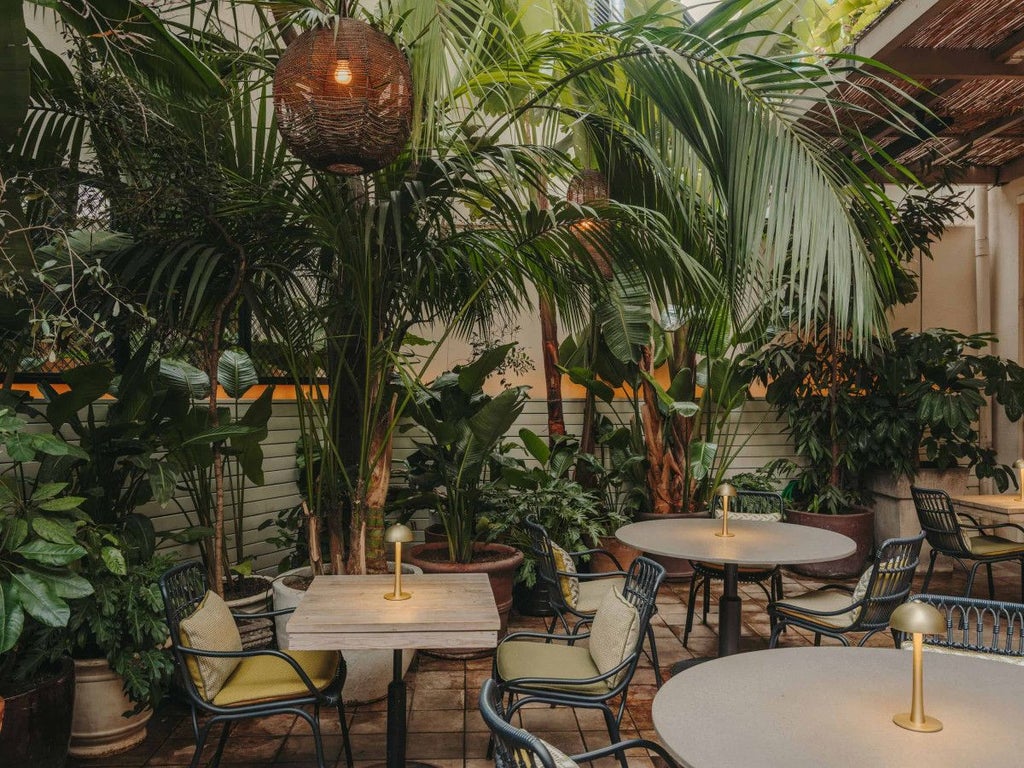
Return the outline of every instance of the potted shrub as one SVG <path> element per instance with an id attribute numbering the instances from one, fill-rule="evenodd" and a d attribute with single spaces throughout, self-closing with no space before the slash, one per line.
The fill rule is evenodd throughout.
<path id="1" fill-rule="evenodd" d="M 0 731 L 0 755 L 12 765 L 30 765 L 34 768 L 63 768 L 67 753 L 74 699 L 74 668 L 69 658 L 53 661 L 40 641 L 46 630 L 65 627 L 71 612 L 68 601 L 93 594 L 93 586 L 73 569 L 87 553 L 78 538 L 83 523 L 82 498 L 67 494 L 67 483 L 48 481 L 58 464 L 67 458 L 85 458 L 84 452 L 57 436 L 27 432 L 26 420 L 7 407 L 0 407 L 0 444 L 7 464 L 0 476 L 0 707 L 4 713 Z M 38 461 L 35 478 L 27 477 L 25 464 Z"/>
<path id="2" fill-rule="evenodd" d="M 606 512 L 597 493 L 585 489 L 568 475 L 578 461 L 577 440 L 566 436 L 555 436 L 552 447 L 530 430 L 524 428 L 518 432 L 527 452 L 539 465 L 530 468 L 520 459 L 507 459 L 501 473 L 501 481 L 491 489 L 481 525 L 486 528 L 488 539 L 513 545 L 523 552 L 524 558 L 516 574 L 513 603 L 520 614 L 535 616 L 548 616 L 552 614 L 545 589 L 537 589 L 536 559 L 528 549 L 529 541 L 523 532 L 523 520 L 533 515 L 556 543 L 571 553 L 594 547 L 600 539 L 630 521 L 618 511 Z"/>
<path id="3" fill-rule="evenodd" d="M 427 440 L 417 442 L 418 448 L 407 460 L 409 484 L 420 505 L 427 504 L 436 510 L 445 530 L 447 542 L 410 546 L 408 561 L 428 573 L 479 572 L 488 573 L 501 619 L 501 633 L 505 631 L 512 602 L 512 588 L 516 571 L 522 561 L 522 553 L 508 545 L 480 541 L 486 531 L 480 524 L 488 490 L 499 479 L 502 456 L 501 440 L 521 412 L 526 398 L 526 387 L 510 387 L 493 397 L 482 390 L 486 379 L 501 363 L 513 345 L 508 344 L 487 350 L 471 363 L 441 374 L 428 384 L 406 379 L 405 386 L 410 398 L 405 411 L 426 434 Z"/>

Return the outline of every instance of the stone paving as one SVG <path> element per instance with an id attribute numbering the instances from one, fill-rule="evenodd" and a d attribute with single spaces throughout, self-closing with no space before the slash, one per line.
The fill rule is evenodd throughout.
<path id="1" fill-rule="evenodd" d="M 426 761 L 438 768 L 481 768 L 494 764 L 485 758 L 488 735 L 475 706 L 480 686 L 490 673 L 491 659 L 452 662 L 420 654 L 409 674 L 409 720 L 408 759 Z M 242 722 L 234 727 L 221 765 L 275 768 L 309 768 L 315 765 L 313 741 L 307 724 L 293 716 L 278 716 Z M 136 750 L 109 758 L 86 761 L 69 760 L 68 768 L 177 768 L 190 764 L 193 743 L 188 708 L 174 699 L 163 705 L 150 722 L 147 740 Z M 681 646 L 688 582 L 664 585 L 659 597 L 654 626 L 663 671 L 679 660 L 715 654 L 717 646 L 716 602 L 720 582 L 713 589 L 712 611 L 706 627 L 699 624 L 699 610 L 687 650 Z M 521 722 L 525 727 L 566 752 L 577 753 L 607 745 L 608 739 L 600 712 L 546 707 L 524 708 Z M 379 702 L 350 708 L 349 715 L 356 768 L 383 764 L 385 749 L 385 703 Z M 657 690 L 650 660 L 644 657 L 630 687 L 622 730 L 623 738 L 642 737 L 657 740 L 651 721 L 651 702 Z M 739 585 L 744 600 L 742 651 L 767 648 L 769 629 L 764 594 L 754 585 Z M 328 765 L 345 766 L 338 720 L 325 712 L 322 722 Z M 1019 600 L 1020 576 L 1015 564 L 996 566 L 996 599 Z M 930 587 L 931 592 L 961 594 L 966 584 L 963 572 L 937 573 Z M 821 583 L 786 572 L 785 595 L 796 595 Z M 542 629 L 543 619 L 514 616 L 511 629 Z M 630 768 L 646 768 L 661 764 L 641 752 L 628 755 Z M 811 637 L 795 630 L 784 634 L 781 645 L 811 644 Z M 890 646 L 889 633 L 878 633 L 868 645 Z M 204 766 L 211 756 L 218 732 L 214 729 L 203 757 Z M 986 592 L 984 577 L 980 573 L 974 591 L 979 597 Z M 618 764 L 610 758 L 595 765 L 610 766 Z M 919 588 L 924 571 L 921 567 L 915 586 Z"/>

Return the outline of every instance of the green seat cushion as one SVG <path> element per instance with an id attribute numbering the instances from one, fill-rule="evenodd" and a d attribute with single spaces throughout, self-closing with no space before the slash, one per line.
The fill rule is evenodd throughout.
<path id="1" fill-rule="evenodd" d="M 1024 553 L 1024 543 L 1016 542 L 999 536 L 981 535 L 970 538 L 970 548 L 971 554 L 982 557 L 994 557 L 1017 553 Z"/>
<path id="2" fill-rule="evenodd" d="M 576 607 L 577 611 L 584 614 L 591 614 L 595 613 L 609 590 L 613 589 L 621 594 L 626 580 L 622 577 L 609 577 L 597 579 L 579 579 L 579 595 Z"/>
<path id="3" fill-rule="evenodd" d="M 851 625 L 857 618 L 859 609 L 845 611 L 833 616 L 818 616 L 806 613 L 807 610 L 827 612 L 832 611 L 841 611 L 845 608 L 849 609 L 854 601 L 850 594 L 833 590 L 824 590 L 811 592 L 791 598 L 787 598 L 785 602 L 778 602 L 774 604 L 775 609 L 782 615 L 795 617 L 835 629 L 843 629 Z"/>
<path id="4" fill-rule="evenodd" d="M 600 672 L 586 645 L 569 646 L 559 642 L 547 643 L 539 641 L 511 640 L 499 644 L 496 653 L 496 665 L 501 680 L 510 681 L 525 678 L 545 678 L 557 681 L 552 683 L 536 684 L 538 688 L 590 693 L 606 693 L 609 688 L 607 682 L 601 681 L 584 685 L 575 685 L 564 681 L 581 680 L 598 676 Z"/>
<path id="5" fill-rule="evenodd" d="M 311 695 L 308 688 L 299 677 L 293 667 L 284 660 L 271 656 L 243 657 L 231 676 L 212 700 L 215 705 L 224 706 L 273 701 Z M 341 655 L 338 651 L 284 651 L 298 663 L 318 690 L 326 689 L 336 677 Z"/>

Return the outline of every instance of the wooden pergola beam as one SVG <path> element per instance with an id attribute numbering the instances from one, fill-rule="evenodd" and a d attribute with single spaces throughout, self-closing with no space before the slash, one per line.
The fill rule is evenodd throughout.
<path id="1" fill-rule="evenodd" d="M 1016 30 L 999 44 L 992 48 L 990 53 L 993 59 L 1000 62 L 1006 62 L 1024 49 L 1024 28 Z"/>
<path id="2" fill-rule="evenodd" d="M 911 77 L 924 79 L 976 80 L 989 79 L 1024 79 L 1024 64 L 1008 64 L 995 60 L 988 51 L 973 49 L 941 49 L 901 47 L 887 53 L 883 58 L 884 63 L 896 70 Z"/>

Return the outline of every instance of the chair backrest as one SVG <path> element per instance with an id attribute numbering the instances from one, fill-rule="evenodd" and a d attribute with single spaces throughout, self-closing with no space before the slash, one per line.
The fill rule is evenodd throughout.
<path id="1" fill-rule="evenodd" d="M 784 518 L 785 503 L 780 493 L 773 491 L 739 490 L 736 497 L 730 501 L 730 518 L 737 520 L 747 520 L 769 522 L 781 522 Z M 718 518 L 722 517 L 722 497 L 716 495 L 712 497 L 711 509 L 713 517 Z"/>
<path id="2" fill-rule="evenodd" d="M 482 687 L 479 698 L 479 708 L 482 718 L 492 733 L 494 741 L 494 760 L 496 768 L 556 768 L 556 763 L 546 745 L 538 738 L 525 730 L 506 722 L 501 690 L 493 679 L 486 679 Z"/>
<path id="3" fill-rule="evenodd" d="M 911 493 L 920 523 L 929 544 L 933 549 L 943 554 L 959 557 L 970 555 L 970 541 L 965 535 L 949 495 L 944 490 L 923 488 L 911 486 Z"/>
<path id="4" fill-rule="evenodd" d="M 623 596 L 638 609 L 640 625 L 640 638 L 638 646 L 642 644 L 649 622 L 655 611 L 658 591 L 666 575 L 666 569 L 660 564 L 644 556 L 635 558 L 629 569 L 623 589 Z"/>
<path id="5" fill-rule="evenodd" d="M 551 541 L 545 528 L 538 523 L 534 517 L 530 516 L 524 522 L 529 541 L 528 549 L 535 558 L 537 577 L 546 589 L 549 602 L 553 608 L 560 613 L 566 611 L 568 607 L 562 589 Z"/>
<path id="6" fill-rule="evenodd" d="M 1012 658 L 1024 659 L 1024 604 L 943 595 L 921 594 L 911 599 L 932 605 L 945 615 L 946 635 L 926 635 L 924 639 L 925 645 L 959 651 L 983 653 Z"/>
<path id="7" fill-rule="evenodd" d="M 925 536 L 924 532 L 912 537 L 888 539 L 882 544 L 875 563 L 871 570 L 864 596 L 864 602 L 856 621 L 857 627 L 865 629 L 884 628 L 888 623 L 892 612 L 909 596 L 915 571 L 919 563 L 920 552 Z"/>

